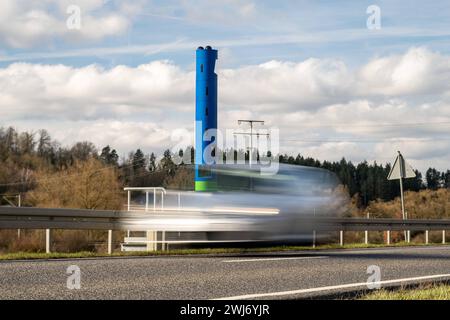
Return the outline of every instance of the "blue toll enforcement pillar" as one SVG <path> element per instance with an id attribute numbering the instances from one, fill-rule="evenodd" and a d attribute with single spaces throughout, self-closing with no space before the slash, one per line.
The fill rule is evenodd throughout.
<path id="1" fill-rule="evenodd" d="M 213 49 L 209 46 L 205 47 L 199 47 L 196 51 L 196 115 L 195 138 L 195 191 L 214 191 L 217 186 L 215 175 L 211 170 L 211 163 L 207 163 L 204 154 L 205 150 L 211 143 L 215 143 L 214 138 L 210 141 L 204 139 L 205 132 L 210 129 L 217 129 L 217 87 L 218 83 L 215 71 L 215 66 L 218 55 L 218 51 Z"/>

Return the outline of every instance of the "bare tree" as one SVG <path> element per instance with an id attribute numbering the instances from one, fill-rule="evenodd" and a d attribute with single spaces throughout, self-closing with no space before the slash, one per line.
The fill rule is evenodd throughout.
<path id="1" fill-rule="evenodd" d="M 52 150 L 52 142 L 51 137 L 45 129 L 41 129 L 43 130 L 39 130 L 39 136 L 37 146 L 37 152 L 39 156 L 46 158 L 48 158 Z"/>
<path id="2" fill-rule="evenodd" d="M 65 170 L 54 172 L 43 172 L 39 173 L 37 179 L 37 186 L 35 190 L 30 192 L 27 197 L 32 205 L 40 207 L 58 207 L 92 209 L 119 209 L 121 205 L 121 191 L 117 169 L 105 165 L 99 160 L 91 158 L 85 161 L 76 161 L 74 165 Z"/>
<path id="3" fill-rule="evenodd" d="M 71 149 L 71 153 L 74 159 L 81 160 L 86 160 L 91 157 L 93 156 L 97 156 L 97 150 L 94 144 L 90 142 L 86 141 L 82 141 L 84 142 L 77 142 Z"/>
<path id="4" fill-rule="evenodd" d="M 35 137 L 35 133 L 31 132 L 23 132 L 19 135 L 18 140 L 18 151 L 20 155 L 30 154 L 34 153 L 36 145 Z"/>

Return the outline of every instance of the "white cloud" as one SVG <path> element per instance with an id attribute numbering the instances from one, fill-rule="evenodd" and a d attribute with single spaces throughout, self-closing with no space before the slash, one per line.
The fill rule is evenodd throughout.
<path id="1" fill-rule="evenodd" d="M 316 157 L 322 160 L 338 160 L 343 157 L 356 161 L 366 159 L 381 162 L 392 161 L 397 150 L 401 150 L 414 166 L 422 170 L 429 166 L 450 167 L 450 140 L 447 140 L 450 118 L 450 57 L 421 48 L 413 48 L 402 55 L 377 58 L 352 71 L 340 60 L 308 59 L 299 63 L 275 61 L 232 69 L 219 70 L 219 123 L 222 128 L 236 127 L 236 120 L 240 118 L 266 119 L 268 126 L 278 126 L 281 130 L 281 150 Z M 194 71 L 183 69 L 168 61 L 155 61 L 135 67 L 118 66 L 108 70 L 95 65 L 77 68 L 60 65 L 46 65 L 19 63 L 0 69 L 0 117 L 4 126 L 16 125 L 23 129 L 47 128 L 65 143 L 87 139 L 101 146 L 109 144 L 123 153 L 138 147 L 154 150 L 161 150 L 170 146 L 170 132 L 181 127 L 192 130 L 194 122 Z"/>
<path id="2" fill-rule="evenodd" d="M 450 60 L 448 56 L 444 56 L 438 53 L 432 52 L 423 47 L 410 49 L 407 54 L 375 59 L 361 69 L 359 81 L 362 85 L 361 91 L 368 95 L 412 95 L 442 93 L 449 90 L 448 80 L 450 79 Z"/>
<path id="3" fill-rule="evenodd" d="M 234 70 L 224 70 L 220 75 L 223 101 L 228 105 L 256 106 L 260 109 L 269 110 L 275 105 L 286 110 L 292 111 L 300 109 L 312 109 L 335 101 L 339 101 L 347 96 L 352 87 L 352 79 L 345 65 L 341 61 L 329 60 L 309 59 L 300 63 L 272 61 L 260 65 L 244 67 Z"/>
<path id="4" fill-rule="evenodd" d="M 166 61 L 156 61 L 151 63 L 134 68 L 120 66 L 107 70 L 95 65 L 79 68 L 75 68 L 62 65 L 40 65 L 17 63 L 0 70 L 0 83 L 3 88 L 0 113 L 5 119 L 12 119 L 25 117 L 32 118 L 76 120 L 91 119 L 132 117 L 140 114 L 159 115 L 163 113 L 174 113 L 184 110 L 193 98 L 193 84 L 194 74 L 190 72 L 185 72 L 176 66 Z"/>
<path id="5" fill-rule="evenodd" d="M 129 16 L 125 15 L 127 11 L 111 10 L 105 8 L 105 1 L 101 0 L 55 0 L 35 1 L 13 0 L 2 0 L 0 3 L 0 42 L 8 46 L 15 48 L 27 48 L 45 43 L 50 44 L 57 40 L 62 39 L 70 42 L 89 41 L 98 40 L 109 36 L 113 36 L 125 32 L 129 25 L 130 21 Z M 74 30 L 67 28 L 67 19 L 71 16 L 67 12 L 67 8 L 72 5 L 78 6 L 81 10 L 81 28 Z"/>

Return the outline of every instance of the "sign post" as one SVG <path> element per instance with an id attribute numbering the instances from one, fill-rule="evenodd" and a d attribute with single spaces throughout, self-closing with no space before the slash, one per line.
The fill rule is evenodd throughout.
<path id="1" fill-rule="evenodd" d="M 398 151 L 398 155 L 390 172 L 387 179 L 390 180 L 399 180 L 400 184 L 401 207 L 402 211 L 402 217 L 405 221 L 407 218 L 405 210 L 404 200 L 403 183 L 403 179 L 413 178 L 417 176 L 414 171 L 410 165 L 406 163 L 400 151 Z M 408 239 L 407 235 L 407 231 L 405 231 L 405 242 Z"/>

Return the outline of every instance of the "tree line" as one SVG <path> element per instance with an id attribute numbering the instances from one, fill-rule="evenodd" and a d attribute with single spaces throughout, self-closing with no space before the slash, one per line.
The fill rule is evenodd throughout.
<path id="1" fill-rule="evenodd" d="M 322 161 L 308 157 L 306 158 L 299 154 L 295 157 L 287 155 L 280 155 L 280 162 L 284 163 L 322 168 L 329 170 L 337 174 L 342 183 L 348 188 L 350 195 L 357 198 L 358 206 L 366 207 L 370 201 L 380 199 L 384 201 L 389 201 L 399 196 L 400 190 L 399 181 L 395 180 L 391 181 L 387 179 L 392 167 L 390 163 L 383 165 L 376 162 L 370 164 L 366 161 L 356 164 L 354 164 L 344 158 L 336 162 Z M 425 178 L 419 170 L 415 170 L 416 176 L 417 177 L 403 180 L 403 186 L 405 191 L 419 191 L 425 189 L 436 190 L 440 188 L 450 188 L 450 169 L 444 172 L 440 172 L 434 168 L 430 168 L 426 171 Z"/>
<path id="2" fill-rule="evenodd" d="M 158 158 L 155 153 L 145 154 L 140 148 L 121 158 L 115 149 L 110 146 L 106 146 L 99 150 L 89 141 L 78 142 L 70 146 L 63 146 L 52 138 L 45 129 L 34 132 L 19 132 L 11 128 L 0 128 L 0 193 L 23 193 L 37 189 L 40 179 L 70 171 L 72 175 L 76 175 L 77 171 L 105 168 L 114 170 L 103 175 L 108 182 L 115 176 L 118 182 L 117 188 L 125 186 L 173 186 L 188 189 L 193 187 L 193 175 L 184 164 L 176 165 L 173 160 L 173 155 L 168 149 Z M 280 163 L 315 167 L 327 169 L 337 174 L 341 181 L 347 188 L 351 196 L 357 199 L 358 206 L 364 207 L 374 200 L 380 199 L 384 201 L 389 201 L 399 196 L 399 181 L 388 181 L 387 177 L 391 169 L 391 164 L 368 163 L 367 161 L 355 164 L 345 159 L 333 162 L 323 161 L 300 155 L 294 156 L 284 154 L 279 156 Z M 419 191 L 425 189 L 435 190 L 441 188 L 450 188 L 450 169 L 442 172 L 430 167 L 423 176 L 421 172 L 416 170 L 416 178 L 404 180 L 404 190 Z M 187 155 L 193 162 L 194 154 L 193 147 L 177 152 L 180 157 Z M 84 168 L 79 165 L 92 161 Z M 86 177 L 91 177 L 89 171 L 84 173 Z M 248 160 L 248 151 L 244 158 Z M 236 155 L 238 151 L 231 153 Z"/>

